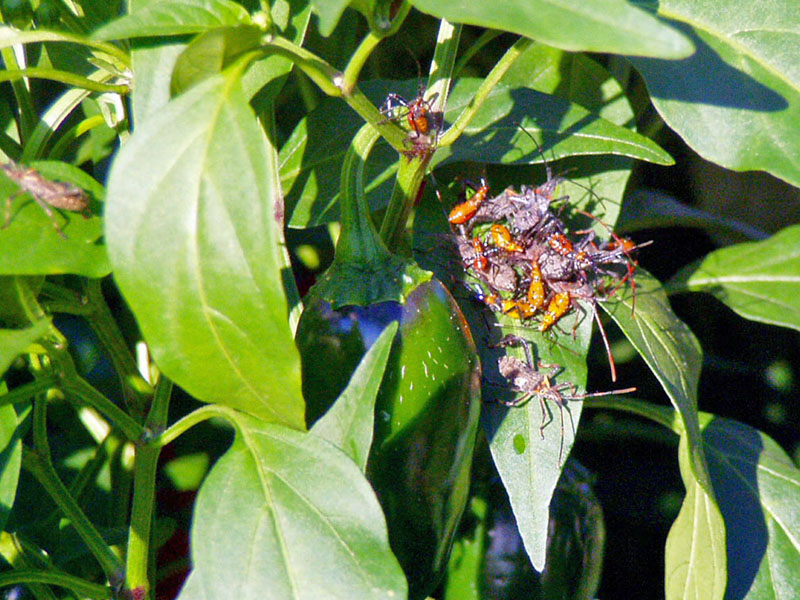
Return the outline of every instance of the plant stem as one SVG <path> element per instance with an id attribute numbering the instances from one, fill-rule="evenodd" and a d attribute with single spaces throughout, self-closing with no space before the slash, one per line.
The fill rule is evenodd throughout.
<path id="1" fill-rule="evenodd" d="M 0 48 L 13 44 L 27 44 L 37 42 L 64 42 L 73 43 L 95 49 L 105 53 L 117 59 L 127 67 L 131 67 L 131 57 L 123 50 L 117 46 L 111 43 L 97 40 L 78 34 L 60 31 L 34 30 L 20 32 L 15 32 L 13 36 L 0 41 Z"/>
<path id="2" fill-rule="evenodd" d="M 440 145 L 447 146 L 455 142 L 465 130 L 496 85 L 514 63 L 534 42 L 528 38 L 522 37 L 511 46 L 486 77 L 470 102 L 453 124 L 442 136 L 440 140 Z"/>
<path id="3" fill-rule="evenodd" d="M 38 399 L 34 404 L 33 428 L 34 450 L 23 448 L 22 464 L 24 468 L 33 474 L 48 494 L 59 507 L 72 526 L 98 561 L 111 584 L 115 585 L 123 579 L 123 565 L 119 558 L 105 542 L 98 531 L 78 505 L 56 473 L 51 461 L 46 426 L 46 400 Z"/>
<path id="4" fill-rule="evenodd" d="M 180 419 L 162 433 L 154 437 L 151 443 L 160 447 L 166 446 L 192 427 L 202 422 L 215 417 L 224 417 L 228 414 L 218 405 L 207 405 L 193 411 Z"/>
<path id="5" fill-rule="evenodd" d="M 360 90 L 356 85 L 351 89 L 345 90 L 343 74 L 318 56 L 284 38 L 277 36 L 266 36 L 265 41 L 266 46 L 265 51 L 272 51 L 291 60 L 326 94 L 333 97 L 342 97 L 354 111 L 358 113 L 364 120 L 372 124 L 389 143 L 394 148 L 399 152 L 403 151 L 406 132 L 395 123 L 386 120 L 379 111 Z"/>
<path id="6" fill-rule="evenodd" d="M 401 157 L 394 189 L 385 213 L 380 232 L 381 238 L 388 248 L 395 249 L 400 245 L 411 210 L 417 198 L 429 164 L 433 154 L 421 157 L 415 157 L 409 160 L 405 157 Z"/>
<path id="7" fill-rule="evenodd" d="M 158 460 L 161 446 L 148 441 L 137 445 L 134 473 L 134 483 L 130 525 L 129 529 L 126 570 L 126 589 L 136 594 L 137 598 L 150 598 L 152 589 L 148 575 L 152 522 L 155 504 L 155 484 Z M 147 418 L 146 426 L 149 431 L 160 432 L 166 427 L 170 396 L 172 389 L 172 382 L 162 375 L 156 385 L 152 405 Z"/>
<path id="8" fill-rule="evenodd" d="M 8 572 L 0 573 L 0 588 L 6 588 L 18 584 L 44 584 L 55 585 L 72 591 L 78 596 L 101 600 L 112 598 L 112 591 L 110 587 L 95 584 L 78 577 L 56 571 L 46 571 L 35 569 L 20 569 Z"/>
<path id="9" fill-rule="evenodd" d="M 383 241 L 390 250 L 394 250 L 400 245 L 411 210 L 417 200 L 420 189 L 438 141 L 437 136 L 433 140 L 431 150 L 422 155 L 409 158 L 405 156 L 401 157 L 395 185 L 381 227 L 380 234 Z M 440 114 L 444 113 L 461 32 L 461 25 L 453 25 L 443 19 L 440 24 L 437 42 L 426 91 L 431 99 L 431 112 Z"/>
<path id="10" fill-rule="evenodd" d="M 17 387 L 10 392 L 0 396 L 0 407 L 10 404 L 16 404 L 31 401 L 37 396 L 52 388 L 57 386 L 57 378 L 50 376 L 44 376 L 34 381 Z"/>
<path id="11" fill-rule="evenodd" d="M 125 435 L 130 441 L 136 441 L 141 438 L 145 430 L 141 425 L 82 378 L 76 374 L 63 375 L 59 387 L 67 394 L 75 396 L 81 401 L 96 409 L 114 423 Z"/>
<path id="12" fill-rule="evenodd" d="M 74 87 L 101 93 L 112 92 L 110 93 L 126 94 L 130 93 L 131 89 L 129 85 L 107 84 L 96 82 L 88 78 L 65 71 L 54 69 L 38 67 L 30 67 L 25 69 L 0 71 L 0 82 L 5 81 L 17 81 L 24 78 L 36 78 L 45 79 L 62 83 Z"/>
<path id="13" fill-rule="evenodd" d="M 108 355 L 119 377 L 126 401 L 132 413 L 143 417 L 146 413 L 153 392 L 152 387 L 140 374 L 133 356 L 104 298 L 101 287 L 101 279 L 87 279 L 85 285 L 85 290 L 90 312 L 87 316 L 88 324 L 97 335 L 103 348 Z"/>
<path id="14" fill-rule="evenodd" d="M 611 409 L 626 412 L 647 418 L 671 430 L 675 433 L 681 435 L 682 427 L 677 413 L 672 407 L 660 406 L 651 403 L 629 398 L 622 399 L 611 396 L 606 397 L 591 397 L 583 399 L 584 407 L 591 408 L 598 408 Z"/>
<path id="15" fill-rule="evenodd" d="M 404 0 L 400 6 L 392 22 L 391 28 L 380 35 L 377 35 L 371 30 L 362 41 L 352 56 L 343 74 L 341 88 L 344 94 L 347 95 L 351 93 L 357 83 L 359 75 L 364 65 L 374 49 L 384 38 L 394 34 L 401 25 L 411 10 L 411 4 Z"/>

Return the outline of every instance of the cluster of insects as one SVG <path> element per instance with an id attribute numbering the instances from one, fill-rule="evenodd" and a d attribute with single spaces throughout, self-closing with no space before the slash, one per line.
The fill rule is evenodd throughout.
<path id="1" fill-rule="evenodd" d="M 554 205 L 566 206 L 567 197 L 554 197 L 564 178 L 552 174 L 546 162 L 547 180 L 537 187 L 522 185 L 518 191 L 510 187 L 494 197 L 484 177 L 477 183 L 465 181 L 464 197 L 448 213 L 452 241 L 464 272 L 464 283 L 474 297 L 491 311 L 519 321 L 543 334 L 558 326 L 562 319 L 573 310 L 577 313 L 573 334 L 587 306 L 599 327 L 610 365 L 612 380 L 616 381 L 616 368 L 606 334 L 598 313 L 597 303 L 611 296 L 626 283 L 630 283 L 635 304 L 635 251 L 645 245 L 617 236 L 601 221 L 589 213 L 580 211 L 583 215 L 605 226 L 610 238 L 602 241 L 592 229 L 570 232 Z M 534 362 L 529 341 L 518 335 L 506 335 L 495 347 L 522 346 L 526 360 L 505 353 L 498 360 L 497 368 L 509 388 L 518 394 L 515 399 L 501 402 L 510 406 L 520 406 L 536 398 L 539 402 L 542 414 L 540 435 L 552 418 L 547 408 L 547 401 L 555 402 L 560 412 L 561 430 L 560 464 L 563 452 L 564 426 L 563 412 L 567 401 L 599 396 L 633 392 L 635 388 L 580 394 L 572 383 L 552 383 L 562 367 Z M 426 100 L 421 86 L 417 97 L 410 101 L 396 94 L 389 94 L 381 110 L 390 120 L 406 117 L 408 132 L 406 156 L 420 156 L 434 151 L 442 117 L 432 112 L 433 98 Z"/>
<path id="2" fill-rule="evenodd" d="M 510 187 L 493 196 L 484 177 L 479 183 L 465 182 L 465 195 L 448 213 L 452 239 L 465 275 L 464 281 L 472 296 L 493 312 L 503 315 L 543 334 L 558 326 L 571 311 L 577 314 L 572 334 L 589 309 L 598 324 L 608 357 L 612 379 L 616 382 L 616 369 L 608 340 L 598 313 L 598 303 L 616 293 L 628 281 L 635 295 L 635 251 L 642 246 L 609 232 L 609 240 L 601 240 L 592 229 L 570 232 L 560 215 L 568 197 L 555 198 L 556 191 L 563 178 L 553 176 L 547 166 L 547 180 L 537 187 L 521 186 L 519 190 Z M 559 463 L 563 452 L 564 410 L 566 402 L 588 397 L 633 392 L 635 387 L 605 392 L 579 393 L 571 383 L 553 383 L 553 378 L 562 370 L 559 365 L 535 364 L 528 340 L 516 335 L 506 335 L 496 347 L 523 346 L 526 360 L 509 355 L 500 356 L 497 369 L 517 398 L 502 403 L 517 407 L 533 399 L 538 399 L 542 414 L 540 435 L 551 419 L 546 401 L 554 401 L 560 410 L 562 437 Z M 601 223 L 600 219 L 580 210 L 583 215 Z"/>

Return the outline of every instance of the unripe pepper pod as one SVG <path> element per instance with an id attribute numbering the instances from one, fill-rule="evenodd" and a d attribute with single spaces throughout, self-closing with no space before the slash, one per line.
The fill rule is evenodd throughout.
<path id="1" fill-rule="evenodd" d="M 424 598 L 432 591 L 445 569 L 452 541 L 468 496 L 471 464 L 480 410 L 480 369 L 474 342 L 463 315 L 445 286 L 408 259 L 391 254 L 374 231 L 363 198 L 363 190 L 358 190 L 359 173 L 347 172 L 351 165 L 346 157 L 343 175 L 342 230 L 333 264 L 307 296 L 296 337 L 303 364 L 303 391 L 307 406 L 307 422 L 309 426 L 329 408 L 347 384 L 360 359 L 382 330 L 393 320 L 400 323 L 376 401 L 374 438 L 366 471 L 386 514 L 391 547 L 408 577 L 411 599 Z M 354 142 L 355 153 L 366 136 L 363 129 Z M 368 153 L 371 143 L 361 147 L 362 157 Z M 355 182 L 355 189 L 344 189 Z"/>

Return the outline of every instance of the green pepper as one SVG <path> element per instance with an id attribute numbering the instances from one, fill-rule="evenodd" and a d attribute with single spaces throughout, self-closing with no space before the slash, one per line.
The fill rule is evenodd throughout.
<path id="1" fill-rule="evenodd" d="M 467 325 L 455 301 L 444 286 L 410 260 L 390 253 L 373 227 L 359 186 L 359 173 L 348 171 L 348 158 L 343 169 L 343 187 L 356 186 L 343 194 L 341 233 L 333 265 L 307 295 L 296 338 L 303 365 L 303 387 L 309 426 L 333 404 L 366 350 L 390 321 L 400 321 L 376 402 L 374 438 L 366 473 L 377 493 L 387 519 L 390 544 L 409 580 L 410 599 L 423 598 L 434 589 L 446 566 L 450 548 L 468 496 L 471 464 L 480 408 L 480 371 L 475 346 Z M 360 140 L 375 138 L 362 130 L 353 145 L 358 149 Z M 360 150 L 366 155 L 375 139 Z"/>

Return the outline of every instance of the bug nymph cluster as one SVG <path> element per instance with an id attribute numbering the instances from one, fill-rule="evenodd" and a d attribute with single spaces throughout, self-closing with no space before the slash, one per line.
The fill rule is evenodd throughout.
<path id="1" fill-rule="evenodd" d="M 493 197 L 485 177 L 478 183 L 466 182 L 464 198 L 450 210 L 448 217 L 452 237 L 465 277 L 465 284 L 475 298 L 491 311 L 522 322 L 541 333 L 556 328 L 563 317 L 574 310 L 578 311 L 576 323 L 588 305 L 599 326 L 606 349 L 613 380 L 616 380 L 616 370 L 607 339 L 598 315 L 597 304 L 612 295 L 628 281 L 635 291 L 634 275 L 637 264 L 632 254 L 639 247 L 630 240 L 610 233 L 610 239 L 602 240 L 591 230 L 571 232 L 553 206 L 555 202 L 563 207 L 568 197 L 555 198 L 556 191 L 563 178 L 552 176 L 548 166 L 546 182 L 536 187 L 521 186 L 519 190 L 510 187 Z M 526 361 L 506 354 L 498 359 L 498 371 L 506 379 L 508 387 L 519 394 L 517 399 L 504 403 L 515 407 L 537 398 L 542 410 L 541 435 L 548 422 L 547 399 L 555 402 L 561 411 L 562 445 L 563 450 L 563 408 L 566 401 L 607 394 L 632 392 L 635 388 L 580 395 L 571 383 L 553 383 L 552 379 L 562 370 L 558 365 L 538 365 L 551 370 L 541 371 L 534 362 L 528 340 L 518 336 L 506 336 L 497 347 L 522 346 L 525 351 Z M 600 221 L 588 213 L 582 213 L 590 218 Z"/>

